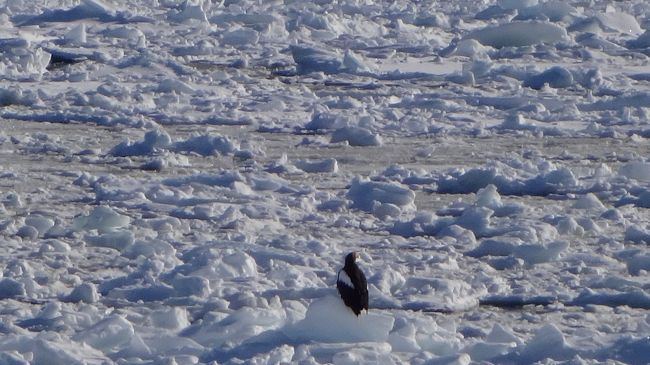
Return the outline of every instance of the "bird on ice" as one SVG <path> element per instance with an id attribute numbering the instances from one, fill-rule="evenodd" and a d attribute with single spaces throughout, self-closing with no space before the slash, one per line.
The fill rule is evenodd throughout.
<path id="1" fill-rule="evenodd" d="M 344 267 L 339 270 L 337 277 L 337 289 L 345 305 L 351 308 L 354 313 L 358 316 L 364 308 L 368 312 L 368 294 L 367 281 L 364 274 L 356 264 L 357 254 L 356 252 L 351 252 L 346 257 Z"/>

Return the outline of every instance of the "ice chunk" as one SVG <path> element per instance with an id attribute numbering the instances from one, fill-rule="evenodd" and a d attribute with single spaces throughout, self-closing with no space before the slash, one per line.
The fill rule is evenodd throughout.
<path id="1" fill-rule="evenodd" d="M 610 208 L 601 214 L 601 218 L 619 222 L 623 221 L 625 219 L 623 215 L 619 209 L 614 208 Z"/>
<path id="2" fill-rule="evenodd" d="M 388 315 L 371 310 L 367 315 L 363 313 L 358 317 L 347 307 L 339 297 L 333 295 L 329 295 L 315 300 L 309 306 L 305 318 L 295 324 L 287 326 L 281 330 L 291 339 L 303 342 L 311 341 L 328 342 L 388 342 L 389 331 L 393 328 L 394 318 Z"/>
<path id="3" fill-rule="evenodd" d="M 592 193 L 588 193 L 580 198 L 574 203 L 573 208 L 575 209 L 598 210 L 605 210 L 605 207 L 599 199 Z"/>
<path id="4" fill-rule="evenodd" d="M 118 229 L 126 226 L 130 224 L 131 220 L 128 216 L 122 215 L 116 212 L 111 208 L 107 206 L 98 206 L 87 216 L 79 215 L 73 221 L 72 229 L 77 231 L 86 230 L 98 230 L 100 233 L 113 232 Z"/>
<path id="5" fill-rule="evenodd" d="M 627 306 L 633 308 L 637 308 L 650 309 L 650 296 L 641 289 L 632 287 L 623 292 L 603 292 L 599 293 L 588 289 L 582 291 L 570 304 L 584 306 L 592 304 L 597 305 L 609 306 L 613 307 L 620 306 Z M 639 275 L 634 273 L 630 271 L 632 275 Z"/>
<path id="6" fill-rule="evenodd" d="M 54 239 L 50 239 L 42 243 L 41 247 L 39 249 L 39 253 L 51 252 L 62 253 L 67 253 L 71 251 L 71 247 L 68 243 L 58 240 Z"/>
<path id="7" fill-rule="evenodd" d="M 484 59 L 489 58 L 488 53 L 488 49 L 475 39 L 461 39 L 457 44 L 451 55 L 462 56 L 468 57 L 472 59 Z"/>
<path id="8" fill-rule="evenodd" d="M 63 342 L 59 335 L 47 336 L 29 334 L 31 335 L 20 335 L 4 336 L 0 337 L 0 363 L 4 365 L 32 364 L 37 365 L 70 365 L 109 364 L 114 362 L 99 351 L 86 345 L 72 342 Z M 10 362 L 5 362 L 9 354 L 11 354 Z M 11 362 L 16 358 L 19 362 Z M 18 355 L 19 352 L 22 356 Z"/>
<path id="9" fill-rule="evenodd" d="M 513 252 L 516 257 L 523 259 L 526 263 L 533 264 L 555 261 L 563 251 L 565 251 L 569 246 L 568 242 L 564 241 L 555 241 L 548 244 L 528 244 L 515 247 Z"/>
<path id="10" fill-rule="evenodd" d="M 186 83 L 180 80 L 168 78 L 161 81 L 157 89 L 158 92 L 165 93 L 189 94 L 191 94 L 196 90 Z"/>
<path id="11" fill-rule="evenodd" d="M 203 297 L 207 297 L 210 293 L 210 285 L 209 280 L 203 277 L 199 276 L 181 276 L 174 278 L 172 284 L 176 292 L 176 295 L 185 297 L 190 296 Z"/>
<path id="12" fill-rule="evenodd" d="M 17 281 L 10 278 L 5 278 L 0 281 L 0 299 L 5 299 L 12 298 L 18 296 L 22 296 L 26 294 L 25 287 L 23 283 Z"/>
<path id="13" fill-rule="evenodd" d="M 343 60 L 343 65 L 348 72 L 355 73 L 369 73 L 375 71 L 375 67 L 368 62 L 369 61 L 363 60 L 360 56 L 356 54 L 352 51 L 348 49 L 345 53 Z"/>
<path id="14" fill-rule="evenodd" d="M 119 315 L 113 314 L 103 319 L 86 329 L 77 333 L 73 338 L 76 341 L 85 343 L 104 352 L 108 352 L 118 350 L 127 346 L 131 341 L 135 334 L 133 326 L 129 321 Z"/>
<path id="15" fill-rule="evenodd" d="M 520 340 L 512 334 L 512 332 L 504 328 L 501 324 L 495 323 L 492 328 L 492 329 L 486 338 L 486 341 L 494 343 L 511 343 L 520 344 Z"/>
<path id="16" fill-rule="evenodd" d="M 290 48 L 295 64 L 296 63 L 298 73 L 305 74 L 313 72 L 339 73 L 343 66 L 339 55 L 318 48 L 305 46 L 298 46 L 292 45 Z"/>
<path id="17" fill-rule="evenodd" d="M 30 362 L 27 360 L 16 351 L 3 351 L 0 355 L 0 364 L 7 365 L 30 365 Z"/>
<path id="18" fill-rule="evenodd" d="M 471 231 L 478 236 L 483 236 L 488 232 L 490 220 L 494 212 L 493 210 L 488 208 L 478 206 L 480 207 L 471 207 L 464 210 L 460 217 L 456 220 L 455 224 Z"/>
<path id="19" fill-rule="evenodd" d="M 102 32 L 105 36 L 110 37 L 126 39 L 128 40 L 129 45 L 135 46 L 139 48 L 143 48 L 146 47 L 146 37 L 142 31 L 138 29 L 124 26 L 120 27 L 110 28 Z"/>
<path id="20" fill-rule="evenodd" d="M 538 4 L 538 0 L 499 0 L 497 3 L 501 8 L 506 9 L 515 9 L 519 10 L 535 6 Z"/>
<path id="21" fill-rule="evenodd" d="M 183 4 L 182 8 L 180 12 L 174 12 L 169 14 L 168 17 L 169 20 L 177 22 L 186 22 L 192 20 L 204 22 L 208 22 L 207 16 L 204 10 L 201 5 L 194 5 L 186 0 Z"/>
<path id="22" fill-rule="evenodd" d="M 322 172 L 331 173 L 335 173 L 338 171 L 338 167 L 337 160 L 333 158 L 318 161 L 298 160 L 293 164 L 299 169 L 309 173 L 324 173 Z"/>
<path id="23" fill-rule="evenodd" d="M 242 46 L 254 45 L 258 43 L 259 39 L 259 33 L 253 29 L 247 28 L 241 28 L 233 30 L 224 33 L 221 40 L 223 44 L 233 46 L 235 47 Z"/>
<path id="24" fill-rule="evenodd" d="M 87 38 L 85 22 L 73 27 L 73 28 L 64 35 L 64 39 L 66 43 L 75 44 L 80 45 L 78 44 L 83 44 L 87 42 Z"/>
<path id="25" fill-rule="evenodd" d="M 157 256 L 169 258 L 175 257 L 176 251 L 174 247 L 167 242 L 158 240 L 145 241 L 141 240 L 133 243 L 133 235 L 131 235 L 130 240 L 133 245 L 125 245 L 122 254 L 123 256 L 134 259 L 140 256 L 151 258 Z"/>
<path id="26" fill-rule="evenodd" d="M 48 217 L 37 215 L 31 215 L 25 219 L 25 224 L 33 227 L 38 230 L 39 237 L 45 235 L 55 224 L 53 219 Z"/>
<path id="27" fill-rule="evenodd" d="M 25 99 L 23 96 L 23 90 L 19 87 L 12 87 L 10 88 L 0 88 L 0 106 L 19 105 L 25 103 Z M 3 65 L 0 63 L 0 70 L 3 70 Z M 3 136 L 3 140 L 7 137 Z M 0 44 L 0 49 L 2 46 Z"/>
<path id="28" fill-rule="evenodd" d="M 633 179 L 643 181 L 650 181 L 650 163 L 637 161 L 638 162 L 629 162 L 621 166 L 618 171 L 618 175 Z"/>
<path id="29" fill-rule="evenodd" d="M 564 241 L 556 241 L 546 244 L 542 243 L 530 244 L 518 244 L 508 241 L 493 239 L 489 239 L 481 242 L 479 246 L 475 249 L 466 253 L 468 255 L 473 257 L 496 256 L 507 256 L 512 255 L 523 260 L 527 263 L 532 264 L 542 263 L 556 260 L 562 252 L 568 248 L 568 242 Z"/>
<path id="30" fill-rule="evenodd" d="M 152 302 L 165 300 L 174 296 L 176 292 L 172 287 L 164 284 L 156 284 L 145 287 L 136 287 L 127 289 L 117 288 L 113 289 L 109 292 L 109 296 L 113 298 L 118 298 L 125 299 L 132 302 L 136 302 L 140 301 L 147 302 Z"/>
<path id="31" fill-rule="evenodd" d="M 639 254 L 631 257 L 627 261 L 627 268 L 629 273 L 633 275 L 640 275 L 642 270 L 646 271 L 650 271 L 650 254 L 644 254 L 646 255 Z"/>
<path id="32" fill-rule="evenodd" d="M 311 119 L 304 127 L 308 130 L 316 130 L 343 128 L 346 124 L 346 118 L 340 115 L 331 113 L 319 112 L 314 112 Z"/>
<path id="33" fill-rule="evenodd" d="M 572 217 L 566 217 L 560 220 L 559 220 L 556 226 L 558 233 L 563 234 L 571 234 L 579 236 L 583 235 L 585 231 L 583 227 L 580 226 L 576 220 Z"/>
<path id="34" fill-rule="evenodd" d="M 20 25 L 34 25 L 43 22 L 71 22 L 83 19 L 97 19 L 101 21 L 114 21 L 122 18 L 116 16 L 116 10 L 114 9 L 100 0 L 82 0 L 80 4 L 68 10 L 62 10 L 58 9 L 52 10 L 48 9 L 43 13 L 29 19 Z"/>
<path id="35" fill-rule="evenodd" d="M 183 331 L 182 335 L 190 337 L 197 342 L 206 346 L 214 347 L 218 348 L 227 342 L 231 347 L 254 337 L 267 330 L 274 330 L 282 326 L 286 318 L 284 312 L 279 308 L 274 307 L 266 309 L 247 307 L 242 307 L 228 315 L 210 316 Z M 275 341 L 275 338 L 268 341 Z"/>
<path id="36" fill-rule="evenodd" d="M 128 141 L 122 142 L 111 149 L 109 153 L 114 156 L 132 156 L 147 155 L 152 153 L 157 149 L 164 148 L 170 145 L 171 142 L 171 138 L 167 132 L 161 129 L 156 129 L 146 132 L 143 141 L 133 142 Z"/>
<path id="37" fill-rule="evenodd" d="M 474 257 L 497 256 L 507 256 L 513 253 L 514 249 L 517 245 L 513 242 L 497 239 L 486 239 L 480 242 L 478 247 L 472 250 L 467 252 L 466 255 Z"/>
<path id="38" fill-rule="evenodd" d="M 400 288 L 405 284 L 406 280 L 402 274 L 395 270 L 389 267 L 387 267 L 379 271 L 369 279 L 369 283 L 374 284 L 381 292 L 388 293 L 392 293 Z"/>
<path id="39" fill-rule="evenodd" d="M 378 146 L 382 145 L 382 140 L 380 136 L 365 128 L 359 127 L 343 127 L 333 131 L 330 143 L 336 143 L 346 141 L 352 146 Z"/>
<path id="40" fill-rule="evenodd" d="M 607 359 L 613 358 L 623 363 L 633 365 L 645 365 L 647 362 L 647 356 L 650 351 L 650 343 L 647 336 L 643 336 L 639 338 L 632 336 L 621 336 L 610 346 L 598 350 L 600 358 Z"/>
<path id="41" fill-rule="evenodd" d="M 95 303 L 99 299 L 99 295 L 96 286 L 92 283 L 83 283 L 76 287 L 75 287 L 71 293 L 63 298 L 61 300 L 69 302 L 74 302 Z"/>
<path id="42" fill-rule="evenodd" d="M 112 248 L 116 250 L 121 251 L 133 244 L 134 240 L 134 235 L 132 231 L 124 230 L 120 230 L 118 231 L 108 232 L 98 235 L 86 235 L 84 238 L 87 243 L 92 246 L 101 247 Z"/>
<path id="43" fill-rule="evenodd" d="M 478 342 L 464 348 L 463 352 L 469 354 L 472 360 L 477 362 L 492 359 L 505 354 L 509 353 L 516 345 L 513 343 L 496 343 L 482 342 Z"/>
<path id="44" fill-rule="evenodd" d="M 490 184 L 485 187 L 478 190 L 476 194 L 476 206 L 489 208 L 494 209 L 501 207 L 503 204 L 500 196 L 495 185 Z"/>
<path id="45" fill-rule="evenodd" d="M 198 267 L 193 271 L 193 275 L 202 276 L 211 279 L 236 279 L 257 277 L 258 273 L 256 260 L 245 252 L 232 249 L 226 249 L 217 251 L 211 250 L 196 250 L 189 253 L 190 257 L 193 255 L 199 255 L 200 260 L 197 259 L 194 265 Z"/>
<path id="46" fill-rule="evenodd" d="M 524 363 L 533 363 L 547 358 L 551 358 L 555 360 L 566 360 L 571 358 L 577 352 L 568 346 L 561 331 L 553 324 L 547 324 L 536 332 L 534 337 L 526 344 L 520 355 L 519 362 Z"/>
<path id="47" fill-rule="evenodd" d="M 389 230 L 391 234 L 399 235 L 405 237 L 410 237 L 426 235 L 436 235 L 441 234 L 443 230 L 453 224 L 455 220 L 451 218 L 445 217 L 438 219 L 432 214 L 428 212 L 419 212 L 414 218 L 408 221 L 403 221 L 395 222 L 394 226 Z"/>
<path id="48" fill-rule="evenodd" d="M 467 37 L 478 40 L 480 43 L 498 48 L 505 47 L 516 47 L 532 45 L 542 43 L 553 43 L 563 41 L 569 39 L 566 31 L 562 26 L 546 22 L 532 21 L 530 22 L 514 22 L 472 31 Z"/>
<path id="49" fill-rule="evenodd" d="M 362 347 L 353 347 L 335 354 L 332 358 L 332 365 L 361 365 L 384 364 L 388 365 L 396 363 L 391 356 L 391 347 L 385 344 L 368 344 Z"/>
<path id="50" fill-rule="evenodd" d="M 648 30 L 647 30 L 637 38 L 633 40 L 628 41 L 627 43 L 627 47 L 630 48 L 637 49 L 650 48 L 650 31 Z"/>
<path id="51" fill-rule="evenodd" d="M 517 20 L 524 19 L 540 19 L 547 18 L 551 21 L 556 22 L 564 20 L 570 20 L 572 15 L 577 13 L 577 10 L 572 6 L 564 2 L 550 0 L 534 6 L 518 9 L 518 13 Z"/>
<path id="52" fill-rule="evenodd" d="M 426 362 L 426 365 L 469 365 L 472 359 L 469 354 L 465 353 L 459 353 L 461 354 L 446 355 L 434 358 Z"/>
<path id="53" fill-rule="evenodd" d="M 539 90 L 540 89 L 547 85 L 552 88 L 566 88 L 571 86 L 575 83 L 571 72 L 565 68 L 560 66 L 555 66 L 546 70 L 539 74 L 528 77 L 524 82 L 523 86 Z"/>
<path id="54" fill-rule="evenodd" d="M 25 225 L 25 226 L 20 227 L 16 233 L 17 236 L 26 239 L 34 240 L 38 237 L 39 233 L 37 229 L 29 225 Z"/>
<path id="55" fill-rule="evenodd" d="M 180 176 L 175 178 L 169 178 L 162 181 L 164 185 L 177 187 L 196 183 L 211 186 L 217 186 L 228 187 L 233 186 L 234 182 L 239 182 L 243 180 L 242 175 L 237 172 L 227 171 L 221 171 L 220 173 L 210 174 L 201 174 Z"/>
<path id="56" fill-rule="evenodd" d="M 346 195 L 353 203 L 352 207 L 360 209 L 371 213 L 376 203 L 386 203 L 393 204 L 401 208 L 405 208 L 412 207 L 415 199 L 415 193 L 407 187 L 397 183 L 390 183 L 370 181 L 355 178 L 352 182 L 347 194 Z"/>
<path id="57" fill-rule="evenodd" d="M 18 194 L 14 192 L 8 192 L 2 201 L 2 203 L 5 207 L 6 208 L 21 208 L 23 205 L 22 200 Z"/>
<path id="58" fill-rule="evenodd" d="M 203 134 L 191 137 L 184 141 L 180 141 L 173 144 L 170 149 L 177 152 L 194 152 L 204 156 L 211 156 L 216 154 L 227 155 L 236 151 L 238 147 L 234 141 L 233 142 L 229 136 Z"/>
<path id="59" fill-rule="evenodd" d="M 169 307 L 171 308 L 166 308 L 153 312 L 150 317 L 153 325 L 157 327 L 166 329 L 171 330 L 179 330 L 188 327 L 190 324 L 187 311 L 181 307 Z"/>
<path id="60" fill-rule="evenodd" d="M 650 190 L 646 190 L 646 191 L 640 193 L 637 200 L 636 199 L 635 205 L 638 207 L 646 208 L 650 208 Z"/>
<path id="61" fill-rule="evenodd" d="M 603 28 L 631 35 L 641 34 L 643 30 L 640 26 L 635 17 L 625 12 L 612 11 L 610 12 L 602 13 L 597 15 L 596 18 Z"/>
<path id="62" fill-rule="evenodd" d="M 389 342 L 393 351 L 400 352 L 419 352 L 421 349 L 416 340 L 416 328 L 414 323 L 408 322 L 403 318 L 397 318 L 394 326 L 395 328 L 389 333 Z"/>
<path id="63" fill-rule="evenodd" d="M 430 310 L 453 311 L 462 311 L 477 307 L 479 303 L 478 292 L 467 283 L 461 280 L 444 279 L 416 276 L 410 276 L 407 279 L 403 289 L 397 292 L 398 295 L 405 295 L 406 303 L 403 304 L 403 308 L 411 310 Z M 456 260 L 450 260 L 450 262 L 440 264 L 440 266 L 447 270 L 456 271 L 460 269 Z"/>
<path id="64" fill-rule="evenodd" d="M 26 77 L 33 79 L 39 79 L 46 71 L 51 59 L 51 54 L 43 49 L 34 47 L 29 41 L 21 38 L 12 38 L 8 39 L 0 39 L 0 70 L 5 78 L 12 79 L 23 79 Z M 0 98 L 0 105 L 7 103 L 7 93 L 3 92 L 4 95 Z M 14 94 L 13 100 L 24 102 L 20 98 L 16 98 Z"/>

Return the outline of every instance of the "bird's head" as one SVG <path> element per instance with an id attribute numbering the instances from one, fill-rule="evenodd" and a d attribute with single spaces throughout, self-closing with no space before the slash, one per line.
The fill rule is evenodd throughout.
<path id="1" fill-rule="evenodd" d="M 348 254 L 345 259 L 345 266 L 350 266 L 354 264 L 357 258 L 358 254 L 356 252 L 352 252 Z"/>

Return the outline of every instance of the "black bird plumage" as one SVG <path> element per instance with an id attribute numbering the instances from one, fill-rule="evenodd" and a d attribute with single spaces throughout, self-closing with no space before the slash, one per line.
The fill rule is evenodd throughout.
<path id="1" fill-rule="evenodd" d="M 357 317 L 364 309 L 368 312 L 368 296 L 367 281 L 365 276 L 355 262 L 357 257 L 356 253 L 352 252 L 347 255 L 345 259 L 345 266 L 338 272 L 337 279 L 337 288 L 340 295 L 346 306 L 350 307 Z"/>

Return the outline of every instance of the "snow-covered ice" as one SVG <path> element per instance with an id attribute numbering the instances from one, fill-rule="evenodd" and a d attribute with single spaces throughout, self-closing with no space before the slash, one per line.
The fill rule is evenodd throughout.
<path id="1" fill-rule="evenodd" d="M 423 1 L 84 0 L 8 1 L 0 4 L 0 364 L 323 364 L 646 364 L 650 362 L 650 148 L 650 6 L 641 0 L 598 2 L 541 0 Z M 358 251 L 359 265 L 368 279 L 369 311 L 357 317 L 341 301 L 335 289 L 336 273 L 349 252 Z"/>

